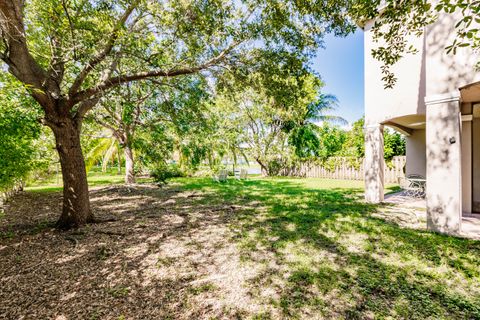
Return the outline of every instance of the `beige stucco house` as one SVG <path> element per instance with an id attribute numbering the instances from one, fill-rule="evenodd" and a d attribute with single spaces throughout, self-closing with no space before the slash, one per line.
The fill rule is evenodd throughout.
<path id="1" fill-rule="evenodd" d="M 382 81 L 381 64 L 371 56 L 371 50 L 375 45 L 370 31 L 373 21 L 369 21 L 364 25 L 365 59 L 365 130 L 366 134 L 365 167 L 366 201 L 377 203 L 384 200 L 384 189 L 383 132 L 384 126 L 389 126 L 406 135 L 406 174 L 421 174 L 427 179 L 426 188 L 427 226 L 431 229 L 441 232 L 457 234 L 461 231 L 462 216 L 480 213 L 480 73 L 475 70 L 474 65 L 478 61 L 480 53 L 475 53 L 469 48 L 463 48 L 457 51 L 456 55 L 446 53 L 445 47 L 451 43 L 455 35 L 454 28 L 454 18 L 450 15 L 444 14 L 437 23 L 425 29 L 423 36 L 410 39 L 419 51 L 416 55 L 407 55 L 392 69 L 399 80 L 393 89 L 385 89 Z"/>

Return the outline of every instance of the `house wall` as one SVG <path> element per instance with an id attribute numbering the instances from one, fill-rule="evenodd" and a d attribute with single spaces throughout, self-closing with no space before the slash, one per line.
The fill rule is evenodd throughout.
<path id="1" fill-rule="evenodd" d="M 414 130 L 412 135 L 407 138 L 407 174 L 426 172 L 427 184 L 426 200 L 427 204 L 427 224 L 430 229 L 447 233 L 456 233 L 460 231 L 462 211 L 480 211 L 480 118 L 474 118 L 473 122 L 460 120 L 461 111 L 460 88 L 480 80 L 480 72 L 475 72 L 475 65 L 478 61 L 478 53 L 473 52 L 469 47 L 459 48 L 455 54 L 446 52 L 445 47 L 450 46 L 456 36 L 455 25 L 462 13 L 458 11 L 457 16 L 442 13 L 436 23 L 426 28 L 422 36 L 418 37 L 411 36 L 408 40 L 419 52 L 414 55 L 405 55 L 391 70 L 398 79 L 393 89 L 384 89 L 381 70 L 382 63 L 375 60 L 371 54 L 372 49 L 378 47 L 382 43 L 374 43 L 371 31 L 373 21 L 368 22 L 364 27 L 365 69 L 365 123 L 367 128 L 401 119 L 403 128 L 417 129 L 419 124 L 412 120 L 405 122 L 409 115 L 426 115 L 426 131 Z M 366 176 L 366 192 L 376 186 L 373 182 L 368 185 Z M 372 172 L 369 176 L 376 177 L 376 173 Z"/>
<path id="2" fill-rule="evenodd" d="M 478 61 L 478 53 L 473 52 L 470 47 L 458 48 L 455 55 L 454 53 L 447 54 L 445 48 L 455 41 L 456 34 L 454 26 L 461 13 L 457 13 L 457 17 L 451 14 L 442 13 L 436 23 L 430 26 L 426 29 L 425 36 L 426 41 L 425 45 L 426 51 L 426 95 L 429 96 L 456 92 L 462 87 L 475 82 L 480 81 L 480 73 L 474 70 L 475 65 Z"/>
<path id="3" fill-rule="evenodd" d="M 408 40 L 419 52 L 415 54 L 407 54 L 391 69 L 398 79 L 393 89 L 385 89 L 381 71 L 382 63 L 373 58 L 371 54 L 372 49 L 382 44 L 374 43 L 372 34 L 370 30 L 373 25 L 373 20 L 366 23 L 364 27 L 365 73 L 365 121 L 367 126 L 383 122 L 387 120 L 407 115 L 426 114 L 425 103 L 425 97 L 429 99 L 433 96 L 450 93 L 458 92 L 459 88 L 480 80 L 480 72 L 475 72 L 474 66 L 478 60 L 478 53 L 473 52 L 469 47 L 459 48 L 456 53 L 447 54 L 445 48 L 452 43 L 455 36 L 455 16 L 443 13 L 434 25 L 427 27 L 424 34 L 420 37 L 410 36 Z"/>
<path id="4" fill-rule="evenodd" d="M 412 134 L 406 138 L 406 165 L 407 163 L 406 172 L 407 175 L 412 174 L 419 174 L 426 177 L 426 144 L 425 129 L 420 129 L 418 130 L 414 130 Z"/>
<path id="5" fill-rule="evenodd" d="M 427 182 L 426 191 L 427 219 L 427 228 L 443 233 L 456 234 L 461 230 L 462 214 L 462 140 L 461 133 L 462 127 L 460 113 L 459 93 L 457 96 L 444 96 L 435 100 L 427 100 L 426 133 L 427 172 L 426 177 Z"/>
<path id="6" fill-rule="evenodd" d="M 406 55 L 397 65 L 393 66 L 392 70 L 398 79 L 393 89 L 385 89 L 382 79 L 381 67 L 383 64 L 375 59 L 371 55 L 371 50 L 379 45 L 373 42 L 372 32 L 369 32 L 374 22 L 370 22 L 365 25 L 364 41 L 365 59 L 365 121 L 366 125 L 377 124 L 396 117 L 413 114 L 425 114 L 424 95 L 425 97 L 425 73 L 424 50 L 424 41 L 423 36 L 418 38 L 411 37 L 411 42 L 419 49 L 419 53 L 412 55 Z"/>
<path id="7" fill-rule="evenodd" d="M 375 126 L 367 126 L 365 129 L 365 155 L 364 162 L 365 184 L 365 201 L 372 203 L 378 203 L 384 201 L 384 167 L 385 163 L 384 158 L 384 129 L 383 125 L 377 125 Z"/>

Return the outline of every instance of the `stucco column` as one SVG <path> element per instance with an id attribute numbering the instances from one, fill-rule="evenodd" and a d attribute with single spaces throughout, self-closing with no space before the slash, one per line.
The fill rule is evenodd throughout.
<path id="1" fill-rule="evenodd" d="M 372 203 L 378 203 L 384 201 L 384 150 L 383 129 L 383 125 L 378 124 L 376 125 L 365 126 L 365 159 L 364 163 L 365 181 L 365 201 Z"/>
<path id="2" fill-rule="evenodd" d="M 462 208 L 461 141 L 461 126 L 460 103 L 458 93 L 445 95 L 425 97 L 426 109 L 426 159 L 427 166 L 426 171 L 427 187 L 426 191 L 427 213 L 427 227 L 432 230 L 444 233 L 455 234 L 459 233 L 461 225 Z"/>

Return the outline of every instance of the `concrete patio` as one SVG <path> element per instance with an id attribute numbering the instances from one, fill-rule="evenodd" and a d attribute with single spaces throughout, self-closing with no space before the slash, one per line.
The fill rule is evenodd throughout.
<path id="1" fill-rule="evenodd" d="M 427 225 L 426 208 L 426 201 L 422 198 L 416 198 L 406 195 L 403 191 L 396 193 L 385 195 L 384 206 L 377 215 L 383 218 L 394 222 L 406 227 L 418 229 L 426 229 Z M 480 214 L 476 214 L 462 213 L 461 231 L 459 236 L 474 239 L 480 240 Z"/>

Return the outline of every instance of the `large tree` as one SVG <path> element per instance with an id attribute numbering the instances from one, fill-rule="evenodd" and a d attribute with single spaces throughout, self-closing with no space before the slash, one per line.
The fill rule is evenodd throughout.
<path id="1" fill-rule="evenodd" d="M 125 162 L 125 183 L 130 184 L 135 183 L 133 145 L 134 140 L 137 127 L 140 122 L 140 118 L 143 109 L 146 109 L 147 100 L 153 96 L 153 92 L 142 90 L 142 87 L 128 85 L 114 90 L 101 99 L 100 103 L 102 111 L 92 115 L 92 119 L 102 126 L 110 130 L 124 154 Z"/>
<path id="2" fill-rule="evenodd" d="M 206 82 L 198 77 L 186 77 L 162 82 L 147 83 L 143 82 L 129 83 L 125 86 L 116 88 L 100 99 L 100 112 L 92 113 L 91 118 L 100 125 L 110 130 L 123 151 L 125 160 L 125 184 L 135 183 L 135 170 L 134 147 L 136 140 L 136 134 L 139 129 L 154 129 L 159 125 L 163 126 L 168 124 L 173 130 L 178 129 L 186 122 L 196 124 L 200 114 L 200 110 L 203 104 L 203 100 L 209 96 L 206 90 Z"/>
<path id="3" fill-rule="evenodd" d="M 345 121 L 341 118 L 327 114 L 336 107 L 336 100 L 333 96 L 321 94 L 320 90 L 324 85 L 320 78 L 305 69 L 300 77 L 286 76 L 278 79 L 282 84 L 282 94 L 278 93 L 263 81 L 262 73 L 254 73 L 239 81 L 233 81 L 220 90 L 215 105 L 220 111 L 219 122 L 225 129 L 220 128 L 220 132 L 227 131 L 231 134 L 223 136 L 224 145 L 238 146 L 243 145 L 247 146 L 247 154 L 258 163 L 264 175 L 277 175 L 280 169 L 292 161 L 294 154 L 299 158 L 305 158 L 316 155 L 319 145 L 315 121 Z"/>
<path id="4" fill-rule="evenodd" d="M 286 51 L 301 62 L 322 44 L 322 36 L 326 31 L 342 35 L 355 29 L 344 16 L 348 0 L 317 2 L 258 0 L 231 1 L 223 0 L 174 1 L 132 0 L 69 0 L 0 0 L 0 57 L 8 67 L 9 72 L 29 90 L 29 94 L 38 102 L 44 112 L 43 123 L 52 129 L 61 163 L 63 180 L 63 210 L 57 225 L 61 228 L 75 227 L 94 220 L 90 207 L 84 159 L 80 143 L 80 136 L 83 119 L 107 91 L 130 82 L 156 78 L 169 78 L 209 71 L 213 76 L 224 68 L 240 65 L 244 68 L 267 60 L 275 67 L 275 59 L 283 57 Z"/>
<path id="5" fill-rule="evenodd" d="M 239 92 L 232 100 L 227 100 L 223 105 L 229 105 L 231 109 L 227 109 L 231 115 L 231 121 L 237 124 L 237 132 L 240 132 L 240 140 L 244 142 L 248 147 L 248 155 L 255 160 L 261 168 L 262 175 L 276 175 L 278 167 L 275 164 L 282 160 L 286 160 L 291 153 L 286 143 L 287 134 L 282 130 L 285 119 L 290 117 L 289 111 L 283 110 L 279 111 L 274 104 L 273 99 L 266 96 L 264 92 L 259 92 L 252 89 Z M 228 117 L 227 113 L 224 117 Z"/>

